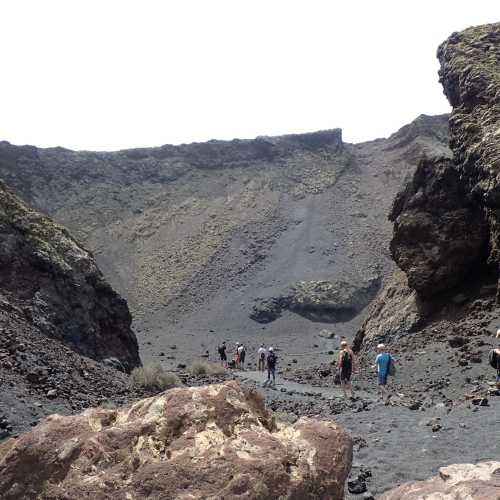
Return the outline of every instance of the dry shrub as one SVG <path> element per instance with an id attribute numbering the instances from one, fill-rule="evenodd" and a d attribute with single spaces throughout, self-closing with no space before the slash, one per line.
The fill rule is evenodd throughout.
<path id="1" fill-rule="evenodd" d="M 133 370 L 130 376 L 133 385 L 149 390 L 163 391 L 181 385 L 179 378 L 175 374 L 166 372 L 160 364 L 150 364 Z"/>
<path id="2" fill-rule="evenodd" d="M 223 367 L 219 365 L 203 361 L 196 361 L 191 364 L 189 369 L 190 373 L 195 376 L 210 375 L 219 375 L 225 373 L 225 371 Z"/>

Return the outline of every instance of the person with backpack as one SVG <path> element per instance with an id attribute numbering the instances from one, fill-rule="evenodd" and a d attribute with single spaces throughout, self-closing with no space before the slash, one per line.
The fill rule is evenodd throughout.
<path id="1" fill-rule="evenodd" d="M 243 370 L 244 370 L 244 365 L 246 354 L 246 350 L 243 344 L 239 344 L 238 349 L 239 368 Z"/>
<path id="2" fill-rule="evenodd" d="M 266 350 L 264 346 L 264 344 L 261 344 L 258 350 L 258 371 L 264 372 L 265 368 Z"/>
<path id="3" fill-rule="evenodd" d="M 351 378 L 352 374 L 354 370 L 354 355 L 346 340 L 342 340 L 340 345 L 341 349 L 339 353 L 338 370 L 339 374 L 340 384 L 343 390 L 344 396 L 347 400 L 348 392 L 350 392 L 350 400 L 354 399 L 354 395 L 352 387 Z"/>
<path id="4" fill-rule="evenodd" d="M 500 389 L 500 328 L 496 334 L 497 345 L 498 344 L 496 349 L 492 349 L 489 353 L 489 362 L 492 368 L 496 370 L 496 383 L 497 389 Z"/>
<path id="5" fill-rule="evenodd" d="M 275 385 L 275 373 L 277 361 L 277 357 L 272 346 L 268 348 L 267 363 L 267 383 L 268 385 L 271 381 L 271 375 L 272 377 L 272 384 Z"/>
<path id="6" fill-rule="evenodd" d="M 387 390 L 386 388 L 388 376 L 395 373 L 395 369 L 394 360 L 390 353 L 386 352 L 386 346 L 381 343 L 377 345 L 377 351 L 378 353 L 375 360 L 375 364 L 371 367 L 377 369 L 378 384 L 383 395 L 387 395 Z"/>
<path id="7" fill-rule="evenodd" d="M 226 342 L 224 341 L 220 344 L 218 348 L 218 352 L 220 357 L 221 365 L 227 368 L 227 365 Z"/>

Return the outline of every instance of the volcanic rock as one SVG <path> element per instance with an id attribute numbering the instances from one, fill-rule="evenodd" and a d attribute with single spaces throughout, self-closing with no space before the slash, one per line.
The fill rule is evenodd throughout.
<path id="1" fill-rule="evenodd" d="M 408 277 L 408 285 L 424 297 L 430 297 L 459 283 L 484 260 L 488 241 L 488 231 L 482 208 L 471 204 L 468 200 L 465 186 L 461 183 L 460 174 L 451 160 L 444 158 L 430 160 L 426 159 L 421 161 L 411 181 L 395 200 L 390 218 L 394 223 L 394 235 L 390 245 L 393 258 Z"/>
<path id="2" fill-rule="evenodd" d="M 408 482 L 392 490 L 386 492 L 380 496 L 380 500 L 417 500 L 425 498 L 438 498 L 442 500 L 454 500 L 458 498 L 466 498 L 472 500 L 491 500 L 500 498 L 500 462 L 484 462 L 476 464 L 460 464 L 439 468 L 439 475 L 425 481 Z"/>
<path id="3" fill-rule="evenodd" d="M 233 382 L 223 384 L 185 389 L 175 389 L 117 410 L 92 409 L 73 417 L 51 416 L 30 432 L 0 445 L 0 496 L 6 500 L 44 498 L 92 498 L 97 500 L 121 496 L 125 498 L 183 498 L 198 499 L 243 498 L 259 500 L 284 498 L 295 499 L 341 499 L 352 458 L 352 438 L 333 422 L 302 418 L 292 425 L 276 422 L 266 409 L 260 395 Z"/>
<path id="4" fill-rule="evenodd" d="M 128 371 L 140 364 L 136 338 L 131 329 L 131 317 L 126 303 L 110 286 L 104 279 L 91 254 L 83 248 L 68 234 L 67 230 L 27 206 L 0 182 L 0 297 L 4 308 L 8 306 L 22 312 L 24 316 L 41 334 L 57 339 L 71 346 L 80 353 L 98 360 L 113 357 L 118 359 Z M 44 376 L 42 369 L 28 375 L 41 382 Z"/>

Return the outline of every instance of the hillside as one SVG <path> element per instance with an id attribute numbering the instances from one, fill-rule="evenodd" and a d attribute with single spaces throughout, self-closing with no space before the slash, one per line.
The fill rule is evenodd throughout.
<path id="1" fill-rule="evenodd" d="M 103 278 L 91 254 L 76 242 L 65 229 L 27 206 L 0 181 L 0 421 L 7 416 L 9 424 L 0 422 L 0 440 L 7 431 L 16 430 L 32 422 L 36 422 L 39 416 L 54 411 L 68 412 L 99 402 L 101 398 L 115 396 L 126 388 L 127 376 L 116 369 L 127 372 L 140 365 L 137 341 L 131 327 L 131 317 L 126 303 Z"/>
<path id="2" fill-rule="evenodd" d="M 279 137 L 128 150 L 111 153 L 74 152 L 60 148 L 44 149 L 0 143 L 0 176 L 26 200 L 69 228 L 94 254 L 107 279 L 126 298 L 133 313 L 134 323 L 145 358 L 165 350 L 166 345 L 175 344 L 188 356 L 197 356 L 221 338 L 242 338 L 248 342 L 269 341 L 286 343 L 304 339 L 308 342 L 323 342 L 315 334 L 333 322 L 338 333 L 350 335 L 360 324 L 360 313 L 377 292 L 382 277 L 393 268 L 386 249 L 392 229 L 385 216 L 395 193 L 412 173 L 421 155 L 447 154 L 447 116 L 433 117 L 422 116 L 388 138 L 355 145 L 343 143 L 340 130 Z M 261 311 L 270 303 L 283 302 L 298 287 L 305 296 L 306 307 L 285 308 L 274 315 L 278 320 L 262 325 L 250 318 L 262 319 Z M 338 297 L 348 281 L 351 291 Z M 324 287 L 333 292 L 323 296 Z"/>

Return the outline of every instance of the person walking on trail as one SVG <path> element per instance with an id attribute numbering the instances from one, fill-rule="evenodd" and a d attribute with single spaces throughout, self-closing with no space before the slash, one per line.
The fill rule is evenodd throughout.
<path id="1" fill-rule="evenodd" d="M 240 368 L 240 343 L 238 342 L 236 342 L 236 349 L 234 354 L 235 368 L 238 369 Z"/>
<path id="2" fill-rule="evenodd" d="M 497 345 L 497 349 L 492 349 L 489 354 L 489 362 L 492 368 L 496 369 L 496 386 L 500 391 L 500 328 L 496 334 Z"/>
<path id="3" fill-rule="evenodd" d="M 371 367 L 377 369 L 378 383 L 381 393 L 386 396 L 388 395 L 386 386 L 388 377 L 391 371 L 391 365 L 394 366 L 394 361 L 391 355 L 387 352 L 386 347 L 384 344 L 381 343 L 377 345 L 377 351 L 378 353 L 375 360 L 375 364 Z"/>
<path id="4" fill-rule="evenodd" d="M 267 363 L 267 384 L 271 383 L 271 375 L 272 377 L 272 385 L 275 385 L 275 373 L 277 361 L 277 357 L 272 346 L 268 348 Z"/>
<path id="5" fill-rule="evenodd" d="M 348 392 L 350 392 L 350 399 L 354 399 L 354 395 L 352 387 L 351 378 L 353 372 L 355 367 L 354 366 L 355 360 L 353 352 L 346 341 L 342 340 L 340 345 L 339 360 L 338 362 L 340 379 L 340 383 L 343 390 L 344 396 L 347 400 Z"/>
<path id="6" fill-rule="evenodd" d="M 238 348 L 239 368 L 243 370 L 244 370 L 244 366 L 246 354 L 246 350 L 243 344 L 239 344 Z"/>
<path id="7" fill-rule="evenodd" d="M 264 372 L 263 371 L 265 370 L 266 350 L 264 346 L 264 344 L 261 344 L 258 350 L 258 371 Z"/>
<path id="8" fill-rule="evenodd" d="M 227 368 L 227 359 L 226 348 L 227 350 L 226 342 L 224 341 L 219 345 L 218 350 L 218 351 L 220 358 L 221 365 Z"/>

